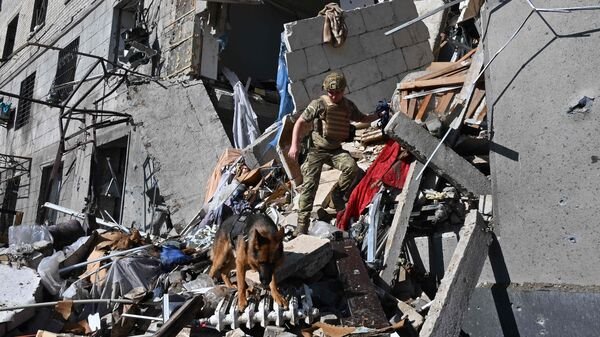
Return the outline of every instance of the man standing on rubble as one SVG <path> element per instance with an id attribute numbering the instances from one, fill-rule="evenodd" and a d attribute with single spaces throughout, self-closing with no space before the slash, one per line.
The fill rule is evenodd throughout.
<path id="1" fill-rule="evenodd" d="M 337 212 L 345 208 L 344 196 L 348 191 L 358 171 L 358 167 L 355 161 L 348 152 L 342 149 L 342 142 L 351 141 L 353 136 L 351 121 L 362 122 L 371 122 L 380 117 L 376 114 L 370 115 L 363 115 L 353 102 L 343 96 L 346 85 L 346 79 L 341 73 L 333 72 L 325 77 L 323 85 L 326 94 L 314 100 L 309 104 L 295 123 L 292 136 L 292 143 L 288 153 L 291 159 L 297 160 L 300 149 L 300 141 L 304 137 L 304 133 L 312 124 L 311 141 L 306 159 L 302 167 L 303 182 L 300 193 L 299 202 L 298 220 L 295 235 L 306 234 L 310 223 L 310 215 L 319 183 L 322 167 L 326 163 L 341 171 L 339 179 L 332 191 L 331 198 Z"/>

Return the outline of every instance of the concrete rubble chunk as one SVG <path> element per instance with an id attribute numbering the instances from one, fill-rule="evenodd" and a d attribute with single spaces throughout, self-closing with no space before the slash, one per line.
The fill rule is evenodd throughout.
<path id="1" fill-rule="evenodd" d="M 33 269 L 25 267 L 19 268 L 14 268 L 8 265 L 0 264 L 0 273 L 3 279 L 3 285 L 0 289 L 0 307 L 24 305 L 38 302 L 41 298 L 41 279 Z M 35 308 L 26 308 L 12 311 L 0 311 L 0 335 L 17 327 L 31 318 L 35 315 Z"/>
<path id="2" fill-rule="evenodd" d="M 319 238 L 306 235 L 302 235 L 288 242 L 284 242 L 284 263 L 276 270 L 276 277 L 279 283 L 290 277 L 308 278 L 314 275 L 324 267 L 332 257 L 333 253 L 330 247 L 329 240 Z M 258 272 L 253 271 L 246 272 L 246 279 L 256 284 L 260 284 Z"/>
<path id="3" fill-rule="evenodd" d="M 484 264 L 491 241 L 491 233 L 485 229 L 483 220 L 477 211 L 473 210 L 467 215 L 464 225 L 459 234 L 460 238 L 446 274 L 442 280 L 419 336 L 424 337 L 445 336 L 459 336 L 463 317 L 466 312 L 470 297 L 474 289 Z"/>
<path id="4" fill-rule="evenodd" d="M 462 192 L 471 193 L 474 195 L 484 195 L 492 193 L 490 183 L 487 177 L 466 160 L 459 155 L 445 144 L 441 145 L 429 163 L 428 167 L 447 180 Z M 386 134 L 397 141 L 420 161 L 425 163 L 434 151 L 440 140 L 431 135 L 428 131 L 414 122 L 403 113 L 396 113 L 391 119 L 385 130 Z"/>

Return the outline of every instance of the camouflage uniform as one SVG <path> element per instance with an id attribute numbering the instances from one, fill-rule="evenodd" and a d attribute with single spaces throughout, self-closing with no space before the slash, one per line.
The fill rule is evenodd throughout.
<path id="1" fill-rule="evenodd" d="M 325 95 L 311 102 L 301 115 L 303 119 L 309 122 L 313 122 L 313 130 L 311 134 L 312 145 L 309 150 L 307 157 L 302 166 L 303 183 L 300 189 L 297 234 L 306 234 L 309 225 L 311 212 L 318 187 L 323 164 L 326 163 L 342 172 L 333 193 L 340 197 L 345 193 L 352 183 L 358 171 L 358 166 L 350 154 L 341 148 L 342 141 L 333 136 L 327 136 L 327 127 L 324 123 L 327 118 L 328 109 L 337 109 L 336 112 L 344 111 L 347 120 L 345 128 L 349 130 L 349 121 L 360 121 L 366 116 L 361 113 L 353 102 L 344 98 L 337 104 L 333 103 Z M 340 75 L 334 73 L 327 76 L 324 82 L 324 89 L 335 90 L 343 90 L 345 86 L 345 79 Z M 339 124 L 335 126 L 344 130 L 344 125 Z"/>

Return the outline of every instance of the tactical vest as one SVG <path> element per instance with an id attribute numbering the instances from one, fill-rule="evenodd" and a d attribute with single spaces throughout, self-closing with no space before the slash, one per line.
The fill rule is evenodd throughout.
<path id="1" fill-rule="evenodd" d="M 320 116 L 319 120 L 321 123 L 320 133 L 326 140 L 341 142 L 348 140 L 350 132 L 350 113 L 348 108 L 346 107 L 345 100 L 343 100 L 336 104 L 327 96 L 323 95 L 321 97 L 325 106 L 324 116 Z"/>

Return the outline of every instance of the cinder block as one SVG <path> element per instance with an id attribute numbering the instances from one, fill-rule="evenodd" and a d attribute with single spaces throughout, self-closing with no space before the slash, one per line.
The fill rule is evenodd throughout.
<path id="1" fill-rule="evenodd" d="M 429 64 L 433 61 L 433 56 L 430 45 L 427 41 L 423 41 L 413 46 L 402 48 L 407 66 L 409 70 L 414 70 Z"/>
<path id="2" fill-rule="evenodd" d="M 385 53 L 395 48 L 394 41 L 392 35 L 385 36 L 384 32 L 388 29 L 386 28 L 374 31 L 368 32 L 359 36 L 360 41 L 362 46 L 366 53 L 365 56 L 371 57 Z"/>
<path id="3" fill-rule="evenodd" d="M 386 75 L 388 75 L 384 77 L 390 77 L 394 75 L 402 73 L 408 70 L 407 63 L 405 59 L 405 54 L 403 53 L 403 49 L 396 49 L 385 54 L 378 56 L 376 59 L 377 64 L 381 73 Z M 411 48 L 410 46 L 406 48 Z"/>
<path id="4" fill-rule="evenodd" d="M 374 59 L 366 59 L 364 61 L 350 65 L 342 69 L 343 72 L 346 76 L 348 87 L 350 91 L 355 91 L 357 90 L 378 82 L 381 81 L 382 77 L 376 62 Z"/>
<path id="5" fill-rule="evenodd" d="M 304 51 L 305 50 L 301 49 L 293 52 L 285 53 L 285 57 L 288 71 L 288 76 L 291 81 L 295 81 L 306 78 L 308 76 L 307 59 Z"/>
<path id="6" fill-rule="evenodd" d="M 284 41 L 289 52 L 294 51 L 322 43 L 322 34 L 324 19 L 323 15 L 311 18 L 297 21 L 285 24 L 284 27 L 285 34 L 284 35 Z"/>
<path id="7" fill-rule="evenodd" d="M 371 103 L 370 109 L 374 110 L 376 103 L 380 100 L 385 99 L 389 100 L 393 94 L 397 84 L 397 79 L 394 75 L 394 77 L 389 78 L 367 88 L 367 92 L 370 99 L 370 105 Z"/>
<path id="8" fill-rule="evenodd" d="M 353 101 L 357 107 L 363 114 L 367 114 L 371 111 L 373 106 L 367 88 L 364 88 L 357 91 L 351 92 L 346 95 L 346 97 Z"/>
<path id="9" fill-rule="evenodd" d="M 309 99 L 314 99 L 324 94 L 324 92 L 322 88 L 323 81 L 327 73 L 323 73 L 307 78 L 304 82 L 304 86 L 308 95 Z"/>
<path id="10" fill-rule="evenodd" d="M 319 44 L 319 45 L 312 46 L 304 49 L 306 56 L 308 73 L 307 77 L 319 74 L 327 71 L 330 69 L 328 61 L 323 48 L 323 45 Z"/>
<path id="11" fill-rule="evenodd" d="M 294 111 L 301 111 L 309 104 L 311 99 L 308 95 L 303 82 L 300 81 L 290 83 L 290 92 L 291 92 L 295 107 Z"/>
<path id="12" fill-rule="evenodd" d="M 334 48 L 329 45 L 324 45 L 324 50 L 329 64 L 331 69 L 338 69 L 344 67 L 353 63 L 356 63 L 364 59 L 365 51 L 361 44 L 358 36 L 354 36 L 347 39 L 343 45 L 337 48 Z"/>
<path id="13" fill-rule="evenodd" d="M 371 31 L 379 29 L 394 24 L 394 13 L 391 2 L 385 2 L 366 7 L 360 10 L 361 15 L 362 14 L 365 25 L 367 31 Z"/>
<path id="14" fill-rule="evenodd" d="M 397 31 L 390 35 L 393 39 L 394 43 L 397 48 L 400 48 L 410 46 L 414 44 L 415 42 L 413 39 L 413 35 L 414 35 L 411 31 L 411 27 L 407 27 L 407 28 Z"/>
<path id="15" fill-rule="evenodd" d="M 417 17 L 418 13 L 415 5 L 412 0 L 395 0 L 391 2 L 392 11 L 394 15 L 394 25 L 397 26 L 408 21 Z"/>
<path id="16" fill-rule="evenodd" d="M 364 22 L 362 14 L 360 13 L 360 9 L 356 9 L 354 10 L 344 11 L 344 20 L 347 27 L 348 33 L 347 37 L 354 36 L 362 34 L 366 32 L 365 22 Z"/>
<path id="17" fill-rule="evenodd" d="M 430 36 L 429 31 L 429 30 L 426 25 L 422 22 L 418 22 L 408 27 L 408 28 L 414 42 L 416 43 L 428 40 Z"/>

